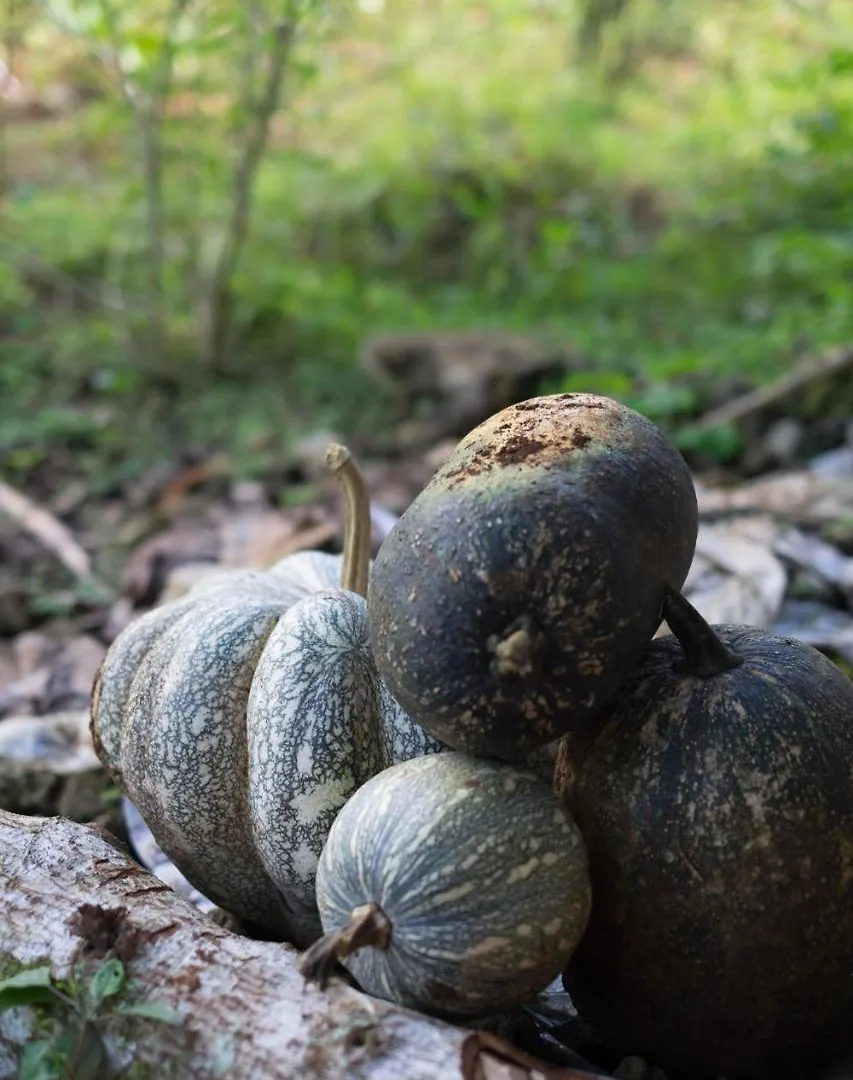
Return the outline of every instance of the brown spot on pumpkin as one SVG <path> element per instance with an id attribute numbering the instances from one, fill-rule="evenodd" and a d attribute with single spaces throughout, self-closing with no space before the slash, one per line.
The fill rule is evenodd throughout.
<path id="1" fill-rule="evenodd" d="M 515 435 L 508 438 L 503 446 L 496 451 L 495 458 L 496 462 L 502 465 L 517 464 L 521 463 L 531 456 L 546 448 L 546 444 L 542 441 L 534 438 L 527 438 L 522 435 Z"/>

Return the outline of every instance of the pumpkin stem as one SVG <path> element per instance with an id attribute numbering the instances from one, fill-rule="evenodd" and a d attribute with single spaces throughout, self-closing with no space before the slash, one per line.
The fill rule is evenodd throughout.
<path id="1" fill-rule="evenodd" d="M 337 962 L 361 948 L 370 947 L 386 949 L 390 941 L 392 928 L 391 923 L 378 904 L 372 902 L 355 908 L 346 924 L 340 930 L 326 934 L 311 945 L 300 956 L 297 963 L 298 969 L 305 979 L 316 982 L 323 988 L 332 974 Z"/>
<path id="2" fill-rule="evenodd" d="M 325 463 L 340 485 L 345 499 L 343 563 L 341 575 L 341 588 L 367 597 L 371 541 L 370 499 L 362 474 L 351 452 L 344 446 L 332 443 L 326 450 Z"/>
<path id="3" fill-rule="evenodd" d="M 535 676 L 539 671 L 546 643 L 544 637 L 528 615 L 522 615 L 511 624 L 502 635 L 491 635 L 486 643 L 493 656 L 491 667 L 495 677 L 523 679 Z"/>
<path id="4" fill-rule="evenodd" d="M 702 616 L 681 593 L 667 586 L 663 606 L 663 616 L 682 648 L 685 658 L 676 665 L 677 672 L 701 678 L 709 678 L 741 665 L 744 659 L 726 645 Z"/>

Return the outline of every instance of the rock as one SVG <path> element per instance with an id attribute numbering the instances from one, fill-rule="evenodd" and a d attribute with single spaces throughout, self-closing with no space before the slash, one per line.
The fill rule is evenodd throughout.
<path id="1" fill-rule="evenodd" d="M 0 721 L 0 807 L 13 812 L 51 816 L 58 814 L 81 821 L 91 820 L 104 812 L 102 793 L 111 786 L 111 782 L 101 767 L 91 742 L 88 711 L 59 712 L 43 717 L 18 716 Z"/>
<path id="2" fill-rule="evenodd" d="M 65 775 L 97 768 L 100 764 L 91 741 L 88 710 L 76 710 L 38 717 L 26 716 L 9 717 L 0 722 L 0 763 L 11 762 L 45 770 L 56 775 Z"/>

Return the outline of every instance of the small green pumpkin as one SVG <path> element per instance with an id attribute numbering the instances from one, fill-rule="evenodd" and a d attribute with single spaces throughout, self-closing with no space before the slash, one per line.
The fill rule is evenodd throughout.
<path id="1" fill-rule="evenodd" d="M 565 734 L 594 731 L 598 714 L 634 667 L 659 624 L 665 586 L 682 587 L 693 556 L 699 519 L 691 476 L 680 454 L 650 420 L 612 400 L 588 394 L 560 394 L 530 399 L 499 412 L 469 433 L 399 520 L 381 546 L 372 574 L 369 601 L 371 638 L 378 669 L 396 698 L 416 721 L 455 749 L 516 761 Z"/>
<path id="2" fill-rule="evenodd" d="M 828 659 L 804 643 L 749 627 L 709 626 L 682 596 L 671 592 L 663 613 L 674 635 L 655 640 L 609 710 L 601 733 L 574 765 L 574 778 L 564 792 L 588 845 L 595 903 L 586 935 L 566 972 L 565 983 L 582 1016 L 622 1054 L 637 1054 L 663 1069 L 693 1077 L 757 1078 L 814 1076 L 823 1057 L 853 1040 L 853 685 Z M 561 760 L 558 776 L 572 773 Z"/>
<path id="3" fill-rule="evenodd" d="M 163 850 L 195 887 L 228 911 L 302 946 L 321 933 L 314 895 L 314 872 L 327 832 L 342 804 L 366 779 L 395 762 L 442 749 L 394 701 L 376 671 L 369 645 L 365 597 L 369 560 L 369 502 L 355 463 L 343 448 L 332 447 L 327 458 L 348 497 L 344 558 L 317 552 L 296 553 L 265 572 L 235 571 L 198 584 L 187 596 L 147 613 L 128 627 L 112 645 L 98 675 L 92 697 L 92 734 L 99 757 L 139 810 Z"/>
<path id="4" fill-rule="evenodd" d="M 570 815 L 540 778 L 505 764 L 451 752 L 397 764 L 369 780 L 344 806 L 330 830 L 317 871 L 317 896 L 325 935 L 304 954 L 299 964 L 305 976 L 324 980 L 335 960 L 342 960 L 365 992 L 433 1015 L 457 1019 L 481 1017 L 511 1008 L 540 992 L 562 969 L 580 939 L 589 915 L 591 897 L 584 843 Z"/>

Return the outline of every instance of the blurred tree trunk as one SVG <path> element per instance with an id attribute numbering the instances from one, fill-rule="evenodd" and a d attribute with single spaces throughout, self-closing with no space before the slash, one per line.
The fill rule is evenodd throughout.
<path id="1" fill-rule="evenodd" d="M 271 120 L 279 106 L 291 52 L 299 21 L 298 0 L 293 0 L 282 18 L 270 30 L 264 70 L 259 87 L 255 89 L 256 72 L 248 68 L 244 73 L 242 111 L 245 116 L 246 134 L 235 163 L 232 180 L 229 216 L 210 271 L 203 283 L 199 315 L 202 365 L 207 373 L 221 372 L 229 341 L 232 321 L 231 283 L 247 236 L 256 176 L 268 144 Z"/>

